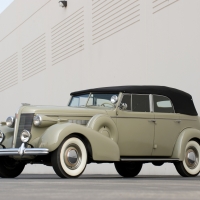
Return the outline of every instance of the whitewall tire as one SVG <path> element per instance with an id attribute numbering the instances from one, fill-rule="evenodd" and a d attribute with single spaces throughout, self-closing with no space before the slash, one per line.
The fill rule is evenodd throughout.
<path id="1" fill-rule="evenodd" d="M 64 140 L 57 150 L 52 154 L 52 163 L 54 170 L 57 174 L 59 176 L 62 178 L 75 178 L 81 175 L 83 172 L 87 164 L 87 151 L 85 146 L 81 139 L 77 137 L 72 137 Z"/>
<path id="2" fill-rule="evenodd" d="M 186 177 L 197 176 L 199 174 L 200 170 L 200 145 L 195 141 L 189 141 L 186 146 L 185 151 L 185 156 L 183 161 L 175 163 L 175 166 L 178 172 L 181 176 Z"/>

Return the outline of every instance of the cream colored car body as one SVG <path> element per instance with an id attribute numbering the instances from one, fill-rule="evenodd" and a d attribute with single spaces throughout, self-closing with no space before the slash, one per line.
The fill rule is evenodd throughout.
<path id="1" fill-rule="evenodd" d="M 86 141 L 88 150 L 94 162 L 97 161 L 107 162 L 120 161 L 120 159 L 128 157 L 137 158 L 141 159 L 146 158 L 153 160 L 157 158 L 162 158 L 168 160 L 172 159 L 183 160 L 186 145 L 191 139 L 200 141 L 200 126 L 199 117 L 175 113 L 155 113 L 151 112 L 147 113 L 126 111 L 119 108 L 120 100 L 119 100 L 115 108 L 112 109 L 104 107 L 86 107 L 80 108 L 64 107 L 42 106 L 21 106 L 18 112 L 18 117 L 15 123 L 15 128 L 9 128 L 2 122 L 0 129 L 5 134 L 5 138 L 2 144 L 5 148 L 14 148 L 15 146 L 17 133 L 13 133 L 18 130 L 19 124 L 19 118 L 22 113 L 32 113 L 40 115 L 42 118 L 42 123 L 39 128 L 32 125 L 31 132 L 32 136 L 29 145 L 35 148 L 48 148 L 50 153 L 59 147 L 59 146 L 66 137 L 70 135 L 75 134 L 81 137 Z M 24 156 L 26 157 L 12 156 L 17 159 L 33 159 L 35 156 Z M 121 99 L 122 94 L 121 92 L 118 99 Z"/>

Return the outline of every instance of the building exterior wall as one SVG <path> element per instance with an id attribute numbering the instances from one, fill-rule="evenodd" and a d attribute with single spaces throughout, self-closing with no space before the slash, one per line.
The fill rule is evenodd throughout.
<path id="1" fill-rule="evenodd" d="M 72 0 L 68 0 L 68 5 L 66 9 L 58 6 L 58 0 L 35 0 L 30 2 L 25 0 L 15 0 L 0 16 L 0 94 L 1 98 L 0 111 L 0 118 L 2 122 L 7 116 L 13 115 L 21 103 L 27 103 L 45 105 L 67 105 L 70 92 L 83 89 L 105 86 L 126 85 L 165 85 L 183 90 L 191 94 L 198 112 L 200 108 L 199 77 L 200 67 L 200 26 L 199 22 L 200 16 L 200 0 L 194 0 Z M 175 173 L 173 166 L 169 166 L 169 171 L 164 165 L 159 173 Z M 115 172 L 114 167 L 103 167 L 98 173 Z M 146 167 L 142 173 L 156 173 L 156 168 Z M 94 171 L 91 164 L 86 172 L 90 173 Z M 37 173 L 43 168 L 37 168 Z M 30 166 L 25 172 L 30 171 Z"/>

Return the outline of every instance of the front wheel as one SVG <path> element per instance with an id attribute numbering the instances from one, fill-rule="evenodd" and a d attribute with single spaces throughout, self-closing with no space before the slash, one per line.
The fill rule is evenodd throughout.
<path id="1" fill-rule="evenodd" d="M 72 138 L 68 138 L 62 142 L 60 146 L 52 153 L 51 159 L 54 171 L 56 172 L 56 174 L 62 178 L 75 178 L 81 175 L 83 172 L 86 166 L 87 162 L 87 152 L 86 148 L 84 144 L 79 138 L 75 137 L 70 137 Z"/>
<path id="2" fill-rule="evenodd" d="M 9 157 L 3 156 L 4 157 L 0 157 L 0 177 L 3 178 L 14 178 L 20 175 L 22 172 L 25 166 L 25 164 L 19 161 L 17 161 Z"/>
<path id="3" fill-rule="evenodd" d="M 138 162 L 116 162 L 115 165 L 115 167 L 117 171 L 121 176 L 126 177 L 134 177 L 138 175 L 142 168 L 142 163 Z"/>
<path id="4" fill-rule="evenodd" d="M 193 177 L 198 175 L 200 171 L 200 148 L 199 144 L 195 141 L 189 141 L 186 146 L 185 151 L 185 155 L 184 160 L 173 164 L 175 165 L 177 171 L 181 176 L 186 177 Z"/>

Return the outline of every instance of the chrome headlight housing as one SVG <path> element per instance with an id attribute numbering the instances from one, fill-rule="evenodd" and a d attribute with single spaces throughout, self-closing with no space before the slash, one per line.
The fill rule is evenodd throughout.
<path id="1" fill-rule="evenodd" d="M 14 128 L 15 122 L 15 117 L 10 116 L 10 118 L 9 116 L 6 120 L 6 125 L 11 128 Z"/>
<path id="2" fill-rule="evenodd" d="M 42 119 L 40 115 L 35 115 L 33 119 L 33 124 L 36 126 L 40 126 L 42 122 Z"/>
<path id="3" fill-rule="evenodd" d="M 117 103 L 118 99 L 118 96 L 117 95 L 113 95 L 111 98 L 111 100 L 110 100 L 112 104 L 113 104 Z"/>
<path id="4" fill-rule="evenodd" d="M 0 145 L 2 143 L 5 137 L 4 133 L 1 131 L 0 132 Z"/>
<path id="5" fill-rule="evenodd" d="M 29 131 L 25 130 L 23 130 L 21 134 L 21 138 L 20 136 L 22 142 L 25 143 L 29 141 L 31 137 L 31 133 Z"/>

